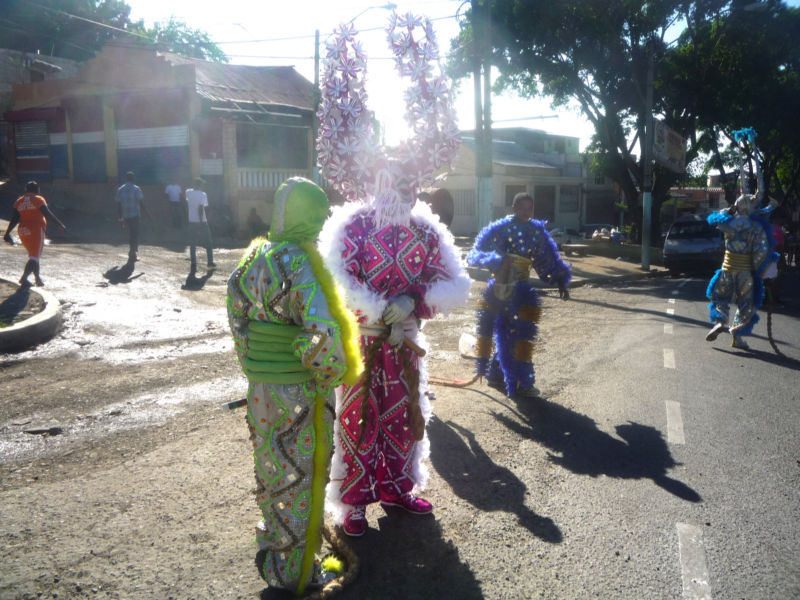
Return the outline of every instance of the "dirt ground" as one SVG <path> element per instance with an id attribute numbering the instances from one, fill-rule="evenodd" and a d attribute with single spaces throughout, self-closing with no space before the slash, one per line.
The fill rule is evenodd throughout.
<path id="1" fill-rule="evenodd" d="M 224 286 L 241 250 L 220 251 L 216 258 L 220 268 L 194 289 L 183 280 L 186 260 L 177 249 L 148 250 L 128 284 L 112 285 L 100 275 L 110 264 L 124 262 L 125 247 L 65 246 L 49 250 L 42 270 L 50 288 L 63 302 L 65 326 L 57 338 L 34 350 L 1 358 L 0 381 L 0 599 L 65 598 L 282 598 L 266 589 L 254 566 L 254 526 L 259 516 L 253 497 L 253 472 L 243 411 L 221 411 L 219 403 L 243 397 L 247 388 L 233 352 L 224 312 Z M 562 534 L 547 515 L 547 486 L 559 484 L 545 449 L 519 459 L 520 438 L 497 422 L 496 414 L 519 415 L 516 403 L 481 383 L 467 390 L 436 386 L 435 415 L 428 428 L 432 446 L 431 477 L 426 496 L 435 506 L 434 515 L 422 518 L 370 506 L 368 535 L 351 543 L 361 560 L 360 576 L 341 598 L 516 598 L 519 589 L 507 582 L 526 577 L 519 555 L 559 541 Z M 556 398 L 570 376 L 580 372 L 578 344 L 602 344 L 602 336 L 584 340 L 583 330 L 614 325 L 589 319 L 579 302 L 561 302 L 555 290 L 544 292 L 544 318 L 536 351 L 538 383 L 547 398 Z M 456 314 L 427 323 L 429 373 L 442 378 L 470 378 L 472 363 L 457 353 L 459 335 L 473 330 L 475 302 L 485 283 L 475 282 L 470 303 Z M 21 266 L 22 257 L 9 255 L 11 273 Z M 582 287 L 575 295 L 603 292 Z"/>

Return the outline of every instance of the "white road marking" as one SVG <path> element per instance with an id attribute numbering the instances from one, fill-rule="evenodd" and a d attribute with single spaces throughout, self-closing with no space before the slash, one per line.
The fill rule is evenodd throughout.
<path id="1" fill-rule="evenodd" d="M 683 599 L 688 600 L 712 600 L 708 572 L 702 540 L 703 534 L 702 529 L 693 525 L 682 523 L 676 523 L 677 528 L 681 569 L 683 585 Z"/>
<path id="2" fill-rule="evenodd" d="M 667 431 L 667 441 L 672 444 L 685 444 L 681 407 L 680 403 L 676 401 L 666 401 Z"/>
<path id="3" fill-rule="evenodd" d="M 682 280 L 678 285 L 679 289 L 680 288 L 686 285 L 689 281 L 690 280 Z"/>
<path id="4" fill-rule="evenodd" d="M 674 350 L 666 347 L 663 351 L 664 363 L 664 368 L 675 369 L 675 357 Z"/>
<path id="5" fill-rule="evenodd" d="M 676 300 L 674 298 L 670 298 L 666 301 L 670 304 L 675 304 Z"/>
<path id="6" fill-rule="evenodd" d="M 666 313 L 671 316 L 674 316 L 675 312 L 675 310 L 674 308 L 671 308 L 667 309 Z"/>
<path id="7" fill-rule="evenodd" d="M 673 324 L 669 323 L 665 323 L 664 326 L 664 334 L 669 335 L 673 334 Z"/>
<path id="8" fill-rule="evenodd" d="M 674 290 L 670 293 L 672 293 L 672 295 L 677 295 L 679 294 L 679 290 Z"/>

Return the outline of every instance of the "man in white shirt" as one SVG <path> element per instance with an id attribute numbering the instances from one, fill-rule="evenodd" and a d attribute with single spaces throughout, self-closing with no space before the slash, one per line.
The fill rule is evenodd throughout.
<path id="1" fill-rule="evenodd" d="M 171 183 L 166 186 L 164 192 L 167 197 L 170 204 L 172 223 L 175 228 L 179 228 L 183 227 L 185 221 L 184 210 L 184 206 L 181 202 L 182 187 L 176 183 Z"/>
<path id="2" fill-rule="evenodd" d="M 208 203 L 207 195 L 202 189 L 204 181 L 197 177 L 194 181 L 194 187 L 186 189 L 185 196 L 187 207 L 191 268 L 192 273 L 196 270 L 196 247 L 200 245 L 205 247 L 207 255 L 207 265 L 210 269 L 216 266 L 213 260 L 213 253 L 211 237 L 206 214 Z"/>

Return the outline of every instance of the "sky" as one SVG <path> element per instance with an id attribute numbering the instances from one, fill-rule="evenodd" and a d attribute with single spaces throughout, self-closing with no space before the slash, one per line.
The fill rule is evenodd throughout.
<path id="1" fill-rule="evenodd" d="M 386 143 L 395 144 L 408 135 L 403 116 L 405 109 L 402 94 L 407 77 L 402 79 L 396 74 L 384 31 L 390 13 L 385 2 L 364 0 L 225 0 L 211 4 L 194 0 L 126 0 L 131 9 L 131 20 L 143 19 L 149 27 L 155 22 L 167 22 L 172 15 L 192 28 L 206 31 L 235 64 L 262 65 L 291 65 L 310 81 L 314 82 L 314 32 L 319 29 L 322 55 L 325 40 L 339 24 L 353 20 L 368 58 L 367 75 L 368 108 L 374 111 L 386 129 Z M 522 99 L 511 92 L 492 97 L 492 115 L 495 127 L 527 127 L 580 138 L 581 152 L 588 145 L 592 132 L 591 124 L 575 110 L 553 110 L 547 100 Z M 459 29 L 457 16 L 469 7 L 469 0 L 395 0 L 397 14 L 409 12 L 432 19 L 443 60 Z M 472 78 L 459 81 L 455 102 L 460 129 L 473 129 L 475 124 Z"/>

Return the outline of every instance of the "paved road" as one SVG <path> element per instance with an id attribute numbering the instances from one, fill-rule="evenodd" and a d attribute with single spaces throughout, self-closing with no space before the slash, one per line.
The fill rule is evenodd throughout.
<path id="1" fill-rule="evenodd" d="M 796 526 L 800 512 L 800 422 L 796 362 L 777 358 L 766 336 L 766 320 L 757 327 L 753 354 L 729 350 L 722 337 L 713 345 L 702 341 L 707 325 L 702 279 L 661 279 L 576 288 L 569 303 L 547 293 L 536 360 L 541 400 L 515 402 L 480 384 L 468 389 L 436 388 L 435 419 L 430 425 L 432 475 L 428 496 L 436 506 L 435 519 L 401 519 L 370 507 L 368 535 L 353 543 L 362 559 L 362 575 L 342 598 L 788 598 L 800 596 L 800 551 Z M 126 248 L 96 244 L 47 248 L 42 276 L 65 303 L 66 327 L 54 341 L 33 351 L 3 358 L 0 375 L 0 507 L 30 507 L 31 512 L 3 512 L 0 597 L 36 597 L 36 588 L 66 596 L 100 586 L 99 597 L 253 598 L 263 591 L 252 567 L 250 476 L 240 415 L 219 412 L 218 402 L 242 396 L 245 385 L 233 358 L 220 297 L 240 251 L 219 252 L 220 271 L 184 290 L 189 263 L 181 248 L 146 247 L 132 279 L 114 285 L 102 274 L 125 261 Z M 465 377 L 471 366 L 453 350 L 452 335 L 472 327 L 472 306 L 428 327 L 431 372 Z M 798 276 L 795 272 L 782 309 L 773 316 L 773 337 L 784 355 L 800 360 Z M 23 432 L 38 422 L 63 426 L 62 434 L 47 438 Z M 20 269 L 25 257 L 11 257 L 7 268 Z"/>

